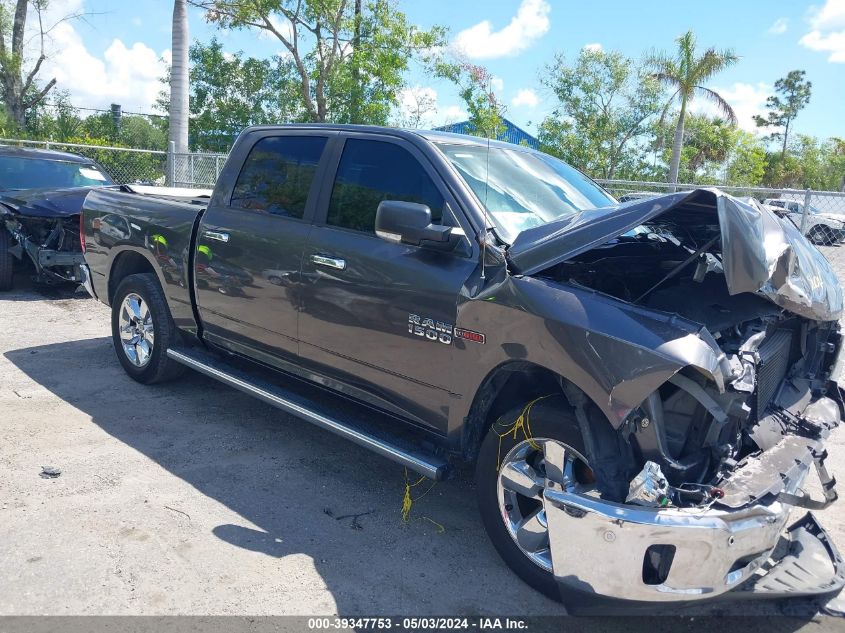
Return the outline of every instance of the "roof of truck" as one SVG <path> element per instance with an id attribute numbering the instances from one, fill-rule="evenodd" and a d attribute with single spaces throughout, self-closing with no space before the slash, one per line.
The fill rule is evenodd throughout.
<path id="1" fill-rule="evenodd" d="M 0 155 L 11 156 L 22 158 L 39 159 L 90 164 L 94 162 L 92 159 L 72 153 L 59 151 L 36 148 L 20 147 L 8 145 L 0 145 Z"/>
<path id="2" fill-rule="evenodd" d="M 484 146 L 504 148 L 511 149 L 517 148 L 529 151 L 536 151 L 528 147 L 506 142 L 463 134 L 440 131 L 398 128 L 383 126 L 320 123 L 304 123 L 302 124 L 259 125 L 246 128 L 243 133 L 256 130 L 323 129 L 329 131 L 359 132 L 390 135 L 404 137 L 421 137 L 431 142 Z"/>

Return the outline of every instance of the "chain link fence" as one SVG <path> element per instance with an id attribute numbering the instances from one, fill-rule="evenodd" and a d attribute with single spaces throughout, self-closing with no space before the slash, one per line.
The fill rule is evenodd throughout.
<path id="1" fill-rule="evenodd" d="M 118 184 L 140 184 L 208 189 L 213 187 L 225 163 L 227 154 L 219 153 L 178 153 L 171 149 L 166 151 L 17 139 L 0 139 L 0 144 L 33 147 L 70 152 L 88 157 L 98 162 Z M 719 189 L 739 198 L 753 198 L 793 224 L 828 257 L 845 282 L 845 192 L 838 192 L 717 185 Z M 671 192 L 695 189 L 703 185 L 617 180 L 597 180 L 621 202 L 655 196 Z"/>
<path id="2" fill-rule="evenodd" d="M 830 261 L 841 281 L 845 285 L 845 203 L 845 192 L 749 187 L 735 187 L 727 185 L 714 185 L 719 189 L 738 198 L 752 198 L 764 205 L 781 217 L 794 224 Z M 682 184 L 672 185 L 667 183 L 614 180 L 596 180 L 621 202 L 651 197 L 668 193 L 674 190 L 683 191 L 699 188 L 703 185 Z"/>
<path id="3" fill-rule="evenodd" d="M 174 153 L 172 155 L 172 172 L 169 180 L 177 187 L 200 188 L 213 188 L 227 158 L 227 154 L 207 153 Z"/>
<path id="4" fill-rule="evenodd" d="M 227 154 L 197 153 L 184 153 L 95 145 L 90 145 L 49 141 L 35 141 L 16 139 L 0 139 L 0 144 L 22 147 L 28 147 L 68 152 L 87 157 L 99 163 L 117 184 L 138 184 L 208 189 L 213 187 L 226 159 Z"/>

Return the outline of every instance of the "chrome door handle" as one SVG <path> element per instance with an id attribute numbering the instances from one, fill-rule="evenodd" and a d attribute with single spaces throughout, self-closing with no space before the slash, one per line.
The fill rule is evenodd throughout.
<path id="1" fill-rule="evenodd" d="M 230 237 L 229 233 L 215 231 L 205 230 L 204 235 L 207 239 L 219 241 L 226 243 L 228 243 Z"/>
<path id="2" fill-rule="evenodd" d="M 312 255 L 311 260 L 315 264 L 332 268 L 339 270 L 344 270 L 346 267 L 346 263 L 344 259 L 334 258 L 321 255 Z"/>

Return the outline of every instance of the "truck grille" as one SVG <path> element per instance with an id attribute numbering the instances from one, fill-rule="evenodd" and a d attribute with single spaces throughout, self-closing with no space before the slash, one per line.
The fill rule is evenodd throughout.
<path id="1" fill-rule="evenodd" d="M 762 415 L 777 391 L 788 370 L 792 337 L 792 332 L 788 330 L 777 330 L 774 334 L 766 338 L 758 350 L 760 361 L 757 370 L 757 397 L 756 404 L 758 417 Z"/>

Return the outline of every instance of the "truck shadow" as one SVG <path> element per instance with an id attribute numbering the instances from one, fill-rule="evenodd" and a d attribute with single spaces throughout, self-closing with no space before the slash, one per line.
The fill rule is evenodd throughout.
<path id="1" fill-rule="evenodd" d="M 35 270 L 29 265 L 20 265 L 15 267 L 12 289 L 0 293 L 0 300 L 9 301 L 22 301 L 65 300 L 85 300 L 90 298 L 86 291 L 78 284 L 71 283 L 51 284 L 36 283 L 32 278 Z"/>
<path id="2" fill-rule="evenodd" d="M 12 350 L 4 356 L 32 379 L 90 417 L 95 425 L 243 518 L 243 526 L 232 523 L 201 526 L 220 540 L 219 556 L 226 557 L 227 548 L 237 547 L 279 559 L 294 555 L 308 555 L 334 598 L 338 614 L 477 614 L 481 605 L 496 613 L 563 614 L 563 608 L 524 585 L 505 567 L 488 541 L 478 518 L 471 486 L 465 481 L 440 483 L 414 505 L 410 522 L 402 523 L 401 510 L 405 481 L 402 467 L 191 371 L 174 383 L 150 387 L 135 383 L 121 371 L 108 337 Z M 153 488 L 149 494 L 150 503 L 169 504 Z M 418 497 L 429 485 L 414 487 L 413 497 Z M 281 597 L 276 612 L 285 612 Z"/>
<path id="3" fill-rule="evenodd" d="M 243 518 L 244 524 L 197 525 L 197 531 L 214 534 L 221 542 L 214 552 L 224 558 L 231 546 L 278 559 L 300 554 L 309 556 L 335 602 L 338 615 L 414 614 L 540 616 L 565 614 L 564 609 L 520 582 L 499 559 L 477 518 L 473 487 L 465 477 L 435 485 L 422 499 L 429 482 L 415 488 L 411 522 L 402 523 L 400 510 L 406 481 L 402 467 L 199 375 L 190 372 L 179 381 L 153 387 L 136 384 L 120 370 L 108 337 L 18 349 L 4 354 L 16 367 L 64 401 L 87 414 L 98 427 Z M 782 610 L 771 603 L 739 602 L 707 607 L 709 615 L 778 615 Z M 623 620 L 582 622 L 584 630 L 631 630 L 631 623 Z M 794 630 L 807 622 L 809 614 L 803 617 L 778 620 L 777 631 Z M 633 628 L 647 630 L 675 630 L 671 625 L 644 618 Z M 151 503 L 168 504 L 154 488 L 148 492 Z M 284 597 L 268 611 L 285 612 Z"/>

